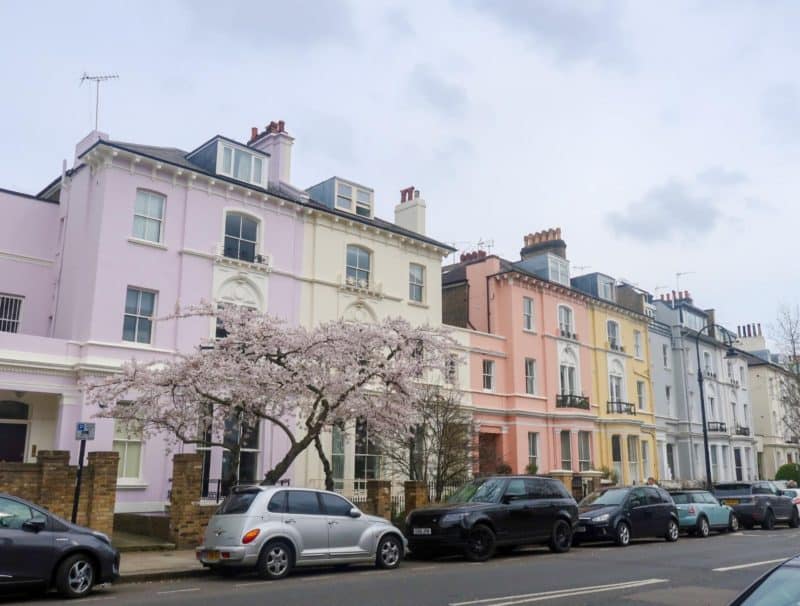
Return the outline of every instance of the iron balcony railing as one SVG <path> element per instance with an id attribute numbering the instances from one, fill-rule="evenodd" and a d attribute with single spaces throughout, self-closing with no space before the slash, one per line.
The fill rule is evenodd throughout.
<path id="1" fill-rule="evenodd" d="M 636 410 L 635 406 L 631 403 L 619 401 L 607 401 L 607 412 L 610 413 L 636 415 Z"/>
<path id="2" fill-rule="evenodd" d="M 786 438 L 786 442 L 792 444 L 796 444 L 800 443 L 800 437 L 796 436 L 794 436 Z"/>
<path id="3" fill-rule="evenodd" d="M 750 427 L 740 426 L 737 425 L 736 430 L 736 434 L 742 436 L 750 436 Z"/>
<path id="4" fill-rule="evenodd" d="M 707 424 L 708 431 L 713 432 L 727 433 L 727 426 L 725 422 L 715 421 L 709 421 Z"/>
<path id="5" fill-rule="evenodd" d="M 556 408 L 575 408 L 587 410 L 591 409 L 588 397 L 575 394 L 558 394 L 556 398 Z"/>

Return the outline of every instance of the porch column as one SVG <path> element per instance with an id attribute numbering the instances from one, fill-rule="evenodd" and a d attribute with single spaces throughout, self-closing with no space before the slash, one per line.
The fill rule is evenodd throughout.
<path id="1" fill-rule="evenodd" d="M 76 423 L 81 421 L 82 407 L 82 396 L 78 391 L 61 393 L 60 398 L 56 427 L 56 433 L 54 439 L 53 450 L 61 450 L 70 452 L 70 461 L 77 465 L 79 444 L 75 439 L 75 433 Z"/>

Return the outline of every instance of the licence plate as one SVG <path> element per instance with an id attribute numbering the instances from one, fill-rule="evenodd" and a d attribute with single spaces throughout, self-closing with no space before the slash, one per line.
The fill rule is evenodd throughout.
<path id="1" fill-rule="evenodd" d="M 585 532 L 586 532 L 586 526 L 580 525 L 576 527 L 576 532 L 580 533 Z"/>
<path id="2" fill-rule="evenodd" d="M 204 552 L 204 556 L 206 561 L 213 562 L 220 560 L 220 551 L 216 550 L 210 550 Z"/>
<path id="3" fill-rule="evenodd" d="M 414 527 L 412 531 L 413 535 L 431 535 L 431 528 Z"/>
<path id="4" fill-rule="evenodd" d="M 733 505 L 737 505 L 741 502 L 737 499 L 723 499 L 722 502 L 725 505 L 729 505 L 727 506 Z"/>

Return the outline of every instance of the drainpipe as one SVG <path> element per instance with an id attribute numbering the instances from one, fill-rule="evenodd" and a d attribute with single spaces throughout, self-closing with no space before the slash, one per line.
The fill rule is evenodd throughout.
<path id="1" fill-rule="evenodd" d="M 486 276 L 486 296 L 487 318 L 487 333 L 491 333 L 491 322 L 490 301 L 489 290 L 490 276 Z"/>

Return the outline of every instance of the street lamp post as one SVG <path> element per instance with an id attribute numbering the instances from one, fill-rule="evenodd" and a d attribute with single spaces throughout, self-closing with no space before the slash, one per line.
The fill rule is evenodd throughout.
<path id="1" fill-rule="evenodd" d="M 714 323 L 706 325 L 695 334 L 696 351 L 697 359 L 697 372 L 701 411 L 703 435 L 705 467 L 706 477 L 706 485 L 708 490 L 713 490 L 713 482 L 711 468 L 707 421 L 704 392 L 704 381 L 700 355 L 699 344 L 700 337 L 704 332 L 709 331 L 710 337 L 710 330 L 716 327 L 720 329 L 725 338 L 725 343 L 728 348 L 726 358 L 735 357 L 737 354 L 733 348 L 733 344 L 728 332 L 722 327 Z"/>

